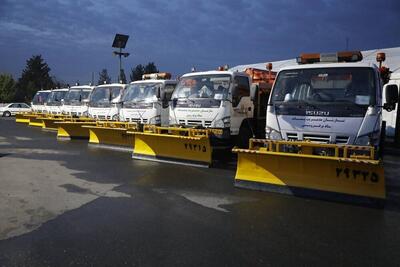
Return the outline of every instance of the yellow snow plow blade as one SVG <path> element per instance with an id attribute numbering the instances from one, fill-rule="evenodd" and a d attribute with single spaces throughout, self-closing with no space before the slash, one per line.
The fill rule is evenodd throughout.
<path id="1" fill-rule="evenodd" d="M 238 153 L 238 160 L 235 181 L 235 186 L 270 191 L 287 193 L 297 195 L 313 195 L 324 198 L 337 198 L 352 201 L 356 198 L 385 200 L 385 182 L 383 165 L 381 161 L 375 159 L 375 151 L 373 147 L 326 144 L 317 144 L 308 142 L 288 141 L 275 141 L 255 139 L 251 139 L 249 149 L 240 149 L 234 148 L 233 152 Z"/>
<path id="2" fill-rule="evenodd" d="M 93 119 L 89 118 L 72 118 L 70 119 L 54 123 L 58 126 L 57 134 L 57 138 L 60 139 L 85 139 L 89 138 L 89 131 L 87 128 L 83 128 L 82 126 L 93 125 L 97 124 L 96 123 Z"/>
<path id="3" fill-rule="evenodd" d="M 30 116 L 29 121 L 29 126 L 41 127 L 42 129 L 43 125 L 43 121 L 42 118 L 46 117 L 45 116 L 44 114 L 38 114 Z"/>
<path id="4" fill-rule="evenodd" d="M 135 145 L 132 157 L 136 159 L 141 159 L 190 165 L 196 166 L 209 167 L 212 162 L 212 148 L 210 142 L 210 135 L 217 131 L 219 135 L 221 130 L 205 129 L 175 128 L 173 127 L 160 127 L 148 125 L 145 125 L 143 132 L 138 132 L 134 133 L 135 137 Z"/>
<path id="5" fill-rule="evenodd" d="M 97 121 L 96 124 L 82 126 L 89 131 L 89 144 L 95 144 L 101 146 L 106 146 L 111 148 L 127 150 L 133 151 L 134 141 L 134 135 L 130 134 L 127 134 L 127 130 L 133 132 L 137 131 L 137 124 L 135 123 L 124 122 L 108 121 Z"/>
<path id="6" fill-rule="evenodd" d="M 30 120 L 30 117 L 34 114 L 30 112 L 19 112 L 21 113 L 17 113 L 15 116 L 16 123 L 25 123 L 29 124 Z"/>
<path id="7" fill-rule="evenodd" d="M 47 116 L 49 117 L 44 117 L 40 120 L 42 120 L 42 128 L 46 130 L 53 130 L 57 131 L 58 129 L 58 125 L 54 123 L 64 121 L 65 118 L 64 117 L 56 116 Z"/>

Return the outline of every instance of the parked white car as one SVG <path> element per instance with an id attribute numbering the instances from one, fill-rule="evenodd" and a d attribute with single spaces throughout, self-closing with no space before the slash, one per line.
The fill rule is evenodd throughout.
<path id="1" fill-rule="evenodd" d="M 5 117 L 9 117 L 19 112 L 29 112 L 31 111 L 31 107 L 28 104 L 24 103 L 10 103 L 0 107 L 0 115 L 4 116 Z"/>

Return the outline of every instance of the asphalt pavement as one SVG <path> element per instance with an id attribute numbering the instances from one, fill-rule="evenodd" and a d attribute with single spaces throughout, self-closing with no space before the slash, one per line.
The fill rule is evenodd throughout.
<path id="1" fill-rule="evenodd" d="M 385 159 L 386 175 L 388 179 L 388 202 L 384 210 L 369 207 L 263 192 L 240 189 L 233 187 L 235 164 L 233 156 L 227 163 L 223 161 L 209 169 L 136 160 L 127 152 L 112 151 L 89 146 L 85 140 L 58 141 L 55 133 L 15 123 L 13 119 L 0 118 L 0 266 L 294 266 L 398 266 L 400 262 L 400 184 L 398 180 L 399 156 L 389 155 Z"/>

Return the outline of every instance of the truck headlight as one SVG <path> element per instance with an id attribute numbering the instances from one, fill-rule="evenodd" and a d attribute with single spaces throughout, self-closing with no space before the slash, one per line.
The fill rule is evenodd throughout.
<path id="1" fill-rule="evenodd" d="M 269 127 L 266 127 L 266 138 L 272 140 L 282 140 L 282 136 L 280 132 Z"/>
<path id="2" fill-rule="evenodd" d="M 172 125 L 176 125 L 177 123 L 177 121 L 174 116 L 170 116 L 169 119 L 169 124 Z"/>
<path id="3" fill-rule="evenodd" d="M 369 145 L 370 141 L 370 139 L 368 135 L 364 135 L 364 136 L 357 137 L 355 143 L 354 143 L 355 145 L 364 146 Z"/>
<path id="4" fill-rule="evenodd" d="M 119 120 L 119 116 L 120 115 L 116 114 L 112 116 L 112 120 L 117 121 Z"/>
<path id="5" fill-rule="evenodd" d="M 153 117 L 148 120 L 148 124 L 154 124 L 152 125 L 156 124 L 159 124 L 161 121 L 160 116 L 157 116 Z"/>
<path id="6" fill-rule="evenodd" d="M 230 117 L 225 117 L 220 120 L 217 120 L 214 125 L 215 125 L 216 128 L 229 128 L 230 126 Z"/>

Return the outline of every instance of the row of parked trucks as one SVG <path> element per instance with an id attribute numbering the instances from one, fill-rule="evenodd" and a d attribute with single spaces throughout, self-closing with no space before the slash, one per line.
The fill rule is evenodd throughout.
<path id="1" fill-rule="evenodd" d="M 383 164 L 381 160 L 385 129 L 381 113 L 393 110 L 398 102 L 398 85 L 389 81 L 390 71 L 381 65 L 386 55 L 378 52 L 377 59 L 379 66 L 363 63 L 361 51 L 324 54 L 303 54 L 297 59 L 298 64 L 281 69 L 278 73 L 272 71 L 272 65 L 268 63 L 265 70 L 247 69 L 243 72 L 233 71 L 223 67 L 213 71 L 188 73 L 173 81 L 169 73 L 148 74 L 143 76 L 143 80 L 128 84 L 106 84 L 95 87 L 71 87 L 68 91 L 54 90 L 49 93 L 46 112 L 55 116 L 33 114 L 27 115 L 52 120 L 60 137 L 89 137 L 89 143 L 133 149 L 132 157 L 136 158 L 201 166 L 211 166 L 213 162 L 213 152 L 217 149 L 230 149 L 238 155 L 235 185 L 241 187 L 320 196 L 322 192 L 329 197 L 366 200 L 385 200 L 385 185 Z M 33 109 L 38 112 L 45 111 L 38 100 L 45 91 L 39 91 L 32 104 Z M 52 98 L 64 104 L 58 110 L 51 108 Z M 62 91 L 65 95 L 61 102 Z M 23 113 L 18 119 L 23 120 Z"/>

